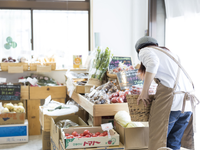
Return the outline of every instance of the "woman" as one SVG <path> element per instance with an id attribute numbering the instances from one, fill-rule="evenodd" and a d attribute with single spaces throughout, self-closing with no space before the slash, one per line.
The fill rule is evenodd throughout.
<path id="1" fill-rule="evenodd" d="M 150 85 L 154 78 L 158 85 L 156 94 L 151 107 L 149 122 L 149 150 L 156 150 L 162 147 L 168 147 L 174 150 L 179 150 L 181 146 L 191 149 L 194 149 L 193 134 L 193 127 L 191 123 L 192 119 L 192 114 L 191 101 L 194 102 L 196 97 L 186 92 L 193 91 L 193 84 L 190 79 L 190 78 L 180 64 L 178 57 L 174 54 L 168 49 L 164 47 L 159 47 L 157 41 L 149 36 L 146 36 L 139 39 L 136 44 L 135 47 L 140 59 L 141 63 L 139 70 L 138 70 L 141 76 L 144 80 L 144 84 L 143 89 L 137 101 L 139 104 L 139 101 L 143 101 L 145 105 L 150 102 L 148 92 Z M 188 135 L 184 135 L 184 130 L 185 132 Z"/>

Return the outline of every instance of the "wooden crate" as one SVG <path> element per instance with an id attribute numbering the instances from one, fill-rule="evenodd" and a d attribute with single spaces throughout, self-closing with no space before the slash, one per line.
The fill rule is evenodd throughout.
<path id="1" fill-rule="evenodd" d="M 138 106 L 137 104 L 137 100 L 139 95 L 128 95 L 126 96 L 127 100 L 129 109 L 129 111 L 131 118 L 132 121 L 136 121 L 143 122 L 141 121 L 147 122 L 149 119 L 150 110 L 151 104 L 147 104 L 147 106 L 146 108 L 141 100 Z M 152 101 L 154 99 L 154 95 L 151 95 L 149 96 Z"/>
<path id="2" fill-rule="evenodd" d="M 40 63 L 30 63 L 30 70 L 32 71 L 36 71 L 37 70 L 37 66 L 40 66 L 42 64 Z M 54 62 L 50 62 L 48 63 L 43 63 L 44 66 L 51 66 L 51 70 L 55 70 L 56 68 L 56 63 Z"/>
<path id="3" fill-rule="evenodd" d="M 82 107 L 90 114 L 93 116 L 93 125 L 97 126 L 101 124 L 102 120 L 102 116 L 113 116 L 119 111 L 124 110 L 128 112 L 129 112 L 128 105 L 127 103 L 123 103 L 107 104 L 95 104 L 86 99 L 85 97 L 75 92 L 73 92 L 72 97 L 73 100 L 75 101 Z"/>
<path id="4" fill-rule="evenodd" d="M 29 98 L 29 86 L 25 86 L 21 85 L 21 93 L 20 97 L 21 99 L 25 99 L 28 100 Z"/>
<path id="5" fill-rule="evenodd" d="M 51 127 L 51 118 L 55 119 L 56 118 L 59 116 L 50 116 L 43 114 L 43 107 L 41 106 L 39 106 L 39 120 L 42 127 L 42 130 L 45 131 L 50 131 Z M 57 101 L 61 103 L 65 103 L 65 99 L 55 99 L 53 100 Z"/>
<path id="6" fill-rule="evenodd" d="M 23 66 L 23 71 L 27 71 L 28 69 L 28 63 L 12 63 L 6 62 L 2 62 L 1 65 L 1 70 L 4 71 L 8 71 L 8 66 L 14 67 L 18 67 Z"/>
<path id="7" fill-rule="evenodd" d="M 43 86 L 41 87 L 30 87 L 30 99 L 46 99 L 50 94 L 52 99 L 62 98 L 66 98 L 66 86 Z"/>
<path id="8" fill-rule="evenodd" d="M 94 86 L 90 85 L 78 85 L 74 83 L 75 89 L 74 91 L 77 93 L 90 93 L 90 89 Z"/>
<path id="9" fill-rule="evenodd" d="M 41 105 L 41 100 L 39 99 L 35 99 L 37 100 L 27 100 L 27 116 L 29 124 L 29 135 L 40 135 L 41 133 L 40 115 L 39 108 Z M 63 103 L 65 103 L 65 99 L 53 99 L 53 100 Z"/>

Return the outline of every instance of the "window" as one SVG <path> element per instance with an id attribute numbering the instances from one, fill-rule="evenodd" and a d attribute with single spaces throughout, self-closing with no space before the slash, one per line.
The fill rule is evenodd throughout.
<path id="1" fill-rule="evenodd" d="M 31 15 L 30 10 L 19 10 L 1 9 L 0 12 L 0 57 L 1 59 L 7 57 L 11 56 L 15 58 L 23 54 L 24 55 L 25 53 L 27 57 L 31 58 L 31 40 L 30 42 L 31 36 Z"/>
<path id="2" fill-rule="evenodd" d="M 83 61 L 83 65 L 88 54 L 90 42 L 89 39 L 89 1 L 75 1 L 77 2 L 69 1 L 65 2 L 61 1 L 57 2 L 49 1 L 27 1 L 11 1 L 6 3 L 5 1 L 0 1 L 0 6 L 4 8 L 0 10 L 0 48 L 1 58 L 12 56 L 12 57 L 16 58 L 19 56 L 24 56 L 30 60 L 30 58 L 36 58 L 42 56 L 50 56 L 54 55 L 56 59 L 57 65 L 57 69 L 65 68 L 73 66 L 73 55 L 82 55 Z M 12 3 L 12 9 L 4 9 L 11 6 Z"/>

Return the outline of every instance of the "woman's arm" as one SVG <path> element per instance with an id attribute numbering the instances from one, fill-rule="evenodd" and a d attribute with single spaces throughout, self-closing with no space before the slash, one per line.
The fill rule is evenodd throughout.
<path id="1" fill-rule="evenodd" d="M 143 87 L 142 91 L 137 100 L 137 104 L 139 104 L 139 101 L 142 100 L 145 106 L 150 103 L 149 94 L 149 88 L 155 76 L 155 74 L 154 73 L 146 72 L 145 74 Z"/>

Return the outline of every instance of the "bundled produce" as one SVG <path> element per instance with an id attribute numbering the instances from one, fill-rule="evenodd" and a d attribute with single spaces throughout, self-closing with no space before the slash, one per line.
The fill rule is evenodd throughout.
<path id="1" fill-rule="evenodd" d="M 140 95 L 141 91 L 142 93 L 143 85 L 133 85 L 131 91 L 130 89 L 131 94 L 138 95 Z M 157 85 L 158 84 L 151 84 L 149 90 L 149 95 L 154 95 L 156 93 Z"/>
<path id="2" fill-rule="evenodd" d="M 80 126 L 76 123 L 75 123 L 68 119 L 64 119 L 66 120 L 61 120 L 56 123 L 56 125 L 60 128 L 67 128 L 75 126 Z"/>
<path id="3" fill-rule="evenodd" d="M 32 74 L 29 76 L 19 78 L 22 79 L 33 78 L 37 79 L 37 85 L 33 85 L 29 84 L 32 86 L 55 86 L 62 85 L 60 84 L 54 80 L 54 79 L 47 76 L 36 74 Z"/>
<path id="4" fill-rule="evenodd" d="M 110 104 L 110 102 L 108 94 L 111 94 L 117 91 L 117 87 L 116 87 L 114 82 L 111 81 L 107 82 L 107 83 L 100 86 L 95 89 L 93 89 L 95 88 L 91 89 L 91 93 L 86 93 L 85 95 L 88 100 L 96 104 Z"/>
<path id="5" fill-rule="evenodd" d="M 117 68 L 110 70 L 109 69 L 109 74 L 117 74 L 119 72 L 125 71 L 134 70 L 134 68 L 131 64 L 131 66 L 128 66 L 120 62 L 119 63 L 119 64 Z"/>
<path id="6" fill-rule="evenodd" d="M 2 58 L 2 62 L 17 62 L 18 60 L 19 63 L 24 63 L 28 61 L 25 57 L 20 57 L 22 56 L 18 57 L 17 61 L 16 60 L 17 59 L 13 59 L 10 55 L 10 58 L 9 56 L 7 60 L 7 58 Z"/>
<path id="7" fill-rule="evenodd" d="M 125 111 L 119 111 L 115 114 L 114 118 L 120 125 L 126 128 L 131 127 L 144 127 L 144 125 L 140 122 L 133 122 L 132 123 L 131 118 L 129 114 L 130 113 L 128 113 Z"/>
<path id="8" fill-rule="evenodd" d="M 109 65 L 110 61 L 112 58 L 111 52 L 108 47 L 104 50 L 106 51 L 101 50 L 98 46 L 97 51 L 95 51 L 96 58 L 93 59 L 92 64 L 92 68 L 90 70 L 90 78 L 94 78 L 99 80 L 103 80 L 102 79 Z"/>
<path id="9" fill-rule="evenodd" d="M 103 133 L 98 132 L 94 133 L 90 133 L 90 131 L 88 130 L 84 130 L 84 132 L 79 134 L 80 133 L 78 133 L 75 131 L 73 131 L 70 135 L 69 133 L 65 133 L 65 135 L 66 139 L 81 138 L 86 138 L 99 137 L 103 137 L 108 136 L 108 135 L 107 131 L 101 132 Z"/>
<path id="10" fill-rule="evenodd" d="M 109 98 L 112 103 L 120 103 L 127 102 L 126 95 L 130 95 L 132 93 L 128 90 L 124 90 L 126 91 L 118 91 L 110 95 Z"/>
<path id="11" fill-rule="evenodd" d="M 4 103 L 3 107 L 1 109 L 1 113 L 12 113 L 10 112 L 17 113 L 21 113 L 25 112 L 25 110 L 23 106 L 23 103 L 19 102 L 21 103 L 16 104 L 8 103 Z"/>
<path id="12" fill-rule="evenodd" d="M 6 58 L 2 58 L 2 62 L 16 62 L 16 59 L 11 58 L 13 57 L 8 57 L 8 59 Z"/>

